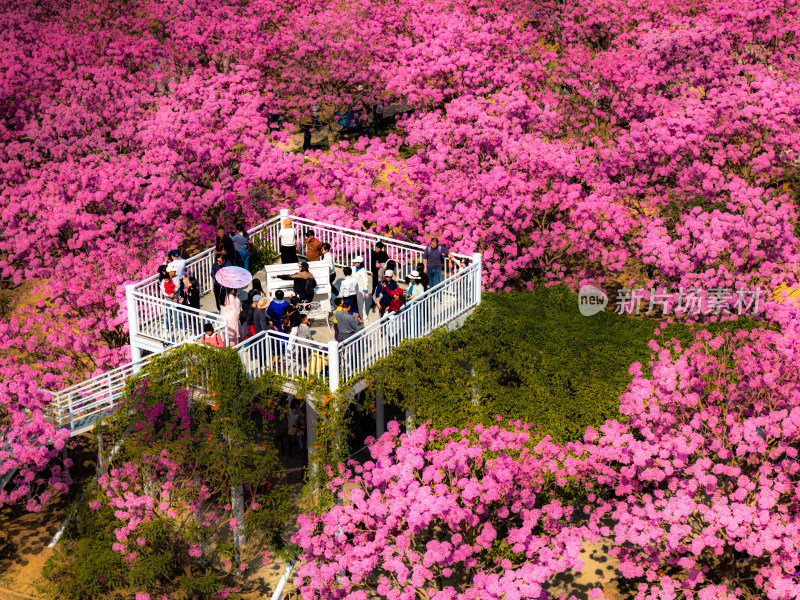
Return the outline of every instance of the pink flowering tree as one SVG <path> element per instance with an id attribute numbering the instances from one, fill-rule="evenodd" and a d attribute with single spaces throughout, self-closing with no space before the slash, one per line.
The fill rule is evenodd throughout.
<path id="1" fill-rule="evenodd" d="M 251 226 L 287 206 L 296 214 L 420 242 L 435 234 L 452 250 L 484 253 L 486 289 L 510 291 L 539 283 L 624 283 L 710 287 L 771 286 L 797 283 L 797 210 L 788 187 L 800 153 L 800 8 L 776 0 L 708 1 L 702 8 L 656 0 L 643 7 L 619 0 L 573 3 L 492 1 L 339 2 L 256 0 L 200 5 L 175 0 L 46 2 L 7 2 L 0 13 L 0 148 L 0 286 L 14 293 L 23 282 L 36 284 L 37 301 L 0 320 L 0 359 L 4 377 L 31 379 L 23 388 L 58 389 L 128 360 L 123 285 L 153 274 L 168 248 L 200 249 L 212 239 L 216 224 L 242 218 Z M 414 109 L 385 140 L 375 136 L 304 157 L 284 151 L 290 132 L 318 100 L 328 121 L 336 111 L 400 101 Z M 9 423 L 28 423 L 23 408 L 39 400 L 0 398 Z M 275 115 L 286 117 L 286 126 L 276 126 Z M 39 448 L 34 435 L 27 452 Z"/>
<path id="2" fill-rule="evenodd" d="M 69 459 L 61 461 L 61 452 L 67 443 L 68 431 L 64 430 L 57 431 L 47 417 L 48 395 L 37 390 L 30 368 L 25 365 L 3 366 L 3 377 L 0 383 L 0 481 L 7 484 L 0 492 L 0 506 L 25 500 L 28 511 L 39 511 L 55 492 L 65 492 L 71 482 L 68 469 L 72 464 Z"/>
<path id="3" fill-rule="evenodd" d="M 177 572 L 191 579 L 212 577 L 221 591 L 247 573 L 270 561 L 270 550 L 279 549 L 289 501 L 288 487 L 282 486 L 276 450 L 258 445 L 253 418 L 273 421 L 278 395 L 268 391 L 254 391 L 244 374 L 235 352 L 199 348 L 161 359 L 132 385 L 130 396 L 103 433 L 117 440 L 122 431 L 129 431 L 118 455 L 104 469 L 88 507 L 103 514 L 97 518 L 111 519 L 115 538 L 112 549 L 120 554 L 132 574 L 141 573 L 145 565 L 163 564 L 151 577 L 129 582 L 148 592 L 168 583 Z M 209 399 L 199 398 L 187 389 L 176 389 L 175 377 L 184 370 L 185 360 L 198 367 L 200 372 L 211 372 Z"/>
<path id="4" fill-rule="evenodd" d="M 575 523 L 572 506 L 558 497 L 570 485 L 568 477 L 579 472 L 568 464 L 568 455 L 548 438 L 537 441 L 529 427 L 514 422 L 506 429 L 499 426 L 436 431 L 426 425 L 402 435 L 397 422 L 391 422 L 387 434 L 371 445 L 371 459 L 363 464 L 340 465 L 330 487 L 338 490 L 338 504 L 324 512 L 300 516 L 300 531 L 291 538 L 303 548 L 296 584 L 305 599 L 330 599 L 365 600 L 371 592 L 387 598 L 452 600 L 543 597 L 543 586 L 554 574 L 583 567 L 578 555 L 588 531 Z"/>
<path id="5" fill-rule="evenodd" d="M 796 320 L 785 332 L 757 330 L 717 335 L 701 331 L 693 344 L 683 349 L 678 343 L 651 344 L 656 353 L 648 369 L 632 365 L 633 384 L 621 398 L 621 411 L 627 418 L 626 422 L 609 421 L 597 432 L 590 429 L 586 435 L 586 461 L 581 467 L 594 470 L 597 509 L 591 514 L 595 530 L 615 540 L 611 552 L 620 560 L 621 575 L 631 580 L 637 600 L 673 597 L 795 599 L 800 593 L 796 572 L 800 564 L 797 542 L 800 528 L 797 506 L 800 495 L 798 445 L 800 441 L 800 377 Z"/>

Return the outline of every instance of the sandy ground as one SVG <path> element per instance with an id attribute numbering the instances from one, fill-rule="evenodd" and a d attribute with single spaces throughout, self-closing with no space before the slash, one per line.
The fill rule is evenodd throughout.
<path id="1" fill-rule="evenodd" d="M 617 569 L 618 561 L 607 554 L 612 541 L 605 539 L 595 543 L 585 543 L 580 555 L 585 567 L 579 572 L 570 570 L 553 578 L 545 587 L 551 598 L 569 598 L 574 596 L 580 600 L 588 600 L 590 590 L 597 588 L 603 589 L 605 599 L 610 600 L 622 600 L 623 596 L 619 593 L 615 580 L 620 575 Z"/>
<path id="2" fill-rule="evenodd" d="M 72 492 L 65 495 L 57 494 L 37 513 L 29 513 L 23 505 L 5 506 L 0 509 L 0 587 L 36 597 L 38 588 L 45 583 L 41 576 L 41 570 L 47 560 L 53 553 L 53 549 L 47 546 L 61 526 L 76 495 L 78 486 L 74 485 Z M 69 473 L 76 482 L 94 473 L 94 467 L 91 463 L 95 457 L 95 448 L 89 433 L 73 438 L 74 447 L 69 450 L 69 456 L 75 462 Z M 91 464 L 85 465 L 86 460 Z"/>

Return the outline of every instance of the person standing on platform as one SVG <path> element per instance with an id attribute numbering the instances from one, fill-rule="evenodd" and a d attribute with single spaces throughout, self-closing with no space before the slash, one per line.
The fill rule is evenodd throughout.
<path id="1" fill-rule="evenodd" d="M 386 268 L 383 279 L 375 288 L 374 295 L 379 308 L 381 318 L 392 303 L 393 295 L 398 289 L 398 284 L 393 280 L 394 272 Z"/>
<path id="2" fill-rule="evenodd" d="M 226 321 L 227 325 L 228 339 L 230 345 L 235 346 L 239 340 L 239 319 L 241 308 L 241 302 L 235 289 L 222 288 L 225 291 L 224 302 L 221 307 L 220 314 Z"/>
<path id="3" fill-rule="evenodd" d="M 349 301 L 343 301 L 342 307 L 342 311 L 337 313 L 337 325 L 338 323 L 337 341 L 341 343 L 356 334 L 363 327 L 356 316 L 351 313 L 352 305 Z"/>
<path id="4" fill-rule="evenodd" d="M 370 285 L 368 273 L 364 267 L 364 260 L 362 256 L 356 256 L 353 261 L 353 266 L 355 269 L 354 277 L 358 283 L 358 312 L 361 316 L 363 324 L 368 324 L 368 310 L 370 307 L 371 296 L 370 291 Z"/>
<path id="5" fill-rule="evenodd" d="M 377 287 L 382 278 L 380 272 L 386 265 L 389 259 L 388 253 L 385 250 L 385 246 L 382 241 L 378 241 L 375 246 L 371 259 L 372 289 L 373 290 Z"/>
<path id="6" fill-rule="evenodd" d="M 230 237 L 223 226 L 219 226 L 215 246 L 215 256 L 223 255 L 225 259 L 233 265 L 235 264 L 236 258 L 235 250 L 232 239 Z"/>
<path id="7" fill-rule="evenodd" d="M 282 228 L 278 234 L 280 245 L 281 264 L 287 264 L 298 263 L 297 248 L 296 250 L 297 236 L 296 231 L 293 227 L 290 219 L 287 218 L 282 221 Z"/>
<path id="8" fill-rule="evenodd" d="M 315 238 L 313 230 L 309 230 L 306 234 L 305 238 L 306 248 L 306 260 L 309 262 L 313 262 L 321 260 L 322 255 L 323 245 L 320 241 Z"/>
<path id="9" fill-rule="evenodd" d="M 172 263 L 176 268 L 176 275 L 173 281 L 177 289 L 178 288 L 185 275 L 185 265 L 186 261 L 181 258 L 178 249 L 169 251 L 167 263 L 168 264 Z"/>
<path id="10" fill-rule="evenodd" d="M 236 260 L 235 265 L 243 268 L 249 270 L 249 260 L 250 256 L 249 247 L 249 237 L 243 224 L 237 224 L 237 232 L 231 237 L 234 247 Z"/>
<path id="11" fill-rule="evenodd" d="M 254 329 L 255 334 L 265 331 L 271 328 L 269 319 L 266 313 L 266 311 L 269 305 L 269 300 L 266 298 L 260 298 L 257 302 L 253 317 Z"/>
<path id="12" fill-rule="evenodd" d="M 432 238 L 430 243 L 425 249 L 423 255 L 423 263 L 425 271 L 428 275 L 430 287 L 434 287 L 442 281 L 443 258 L 449 259 L 449 253 L 447 249 L 439 244 L 438 238 Z"/>
<path id="13" fill-rule="evenodd" d="M 220 298 L 225 299 L 222 296 L 222 286 L 217 282 L 215 277 L 217 272 L 221 269 L 233 265 L 225 259 L 223 255 L 217 255 L 214 263 L 211 269 L 211 277 L 213 281 L 213 290 L 217 311 L 220 311 Z"/>
<path id="14" fill-rule="evenodd" d="M 327 264 L 329 271 L 329 280 L 332 287 L 336 279 L 336 270 L 334 261 L 333 256 L 331 250 L 331 245 L 328 243 L 324 243 L 322 247 L 322 255 L 321 260 Z M 335 293 L 338 295 L 338 292 Z"/>
<path id="15" fill-rule="evenodd" d="M 344 267 L 343 270 L 344 278 L 340 286 L 340 296 L 353 307 L 352 313 L 356 314 L 358 313 L 357 306 L 358 302 L 359 286 L 357 279 L 352 276 L 352 267 Z"/>
<path id="16" fill-rule="evenodd" d="M 266 312 L 268 317 L 272 322 L 277 331 L 284 332 L 282 325 L 283 317 L 290 303 L 284 299 L 284 291 L 279 289 L 275 293 L 275 299 L 269 304 Z"/>

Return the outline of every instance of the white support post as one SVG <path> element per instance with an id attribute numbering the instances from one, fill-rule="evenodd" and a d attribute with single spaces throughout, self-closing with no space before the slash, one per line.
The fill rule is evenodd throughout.
<path id="1" fill-rule="evenodd" d="M 375 399 L 376 403 L 376 438 L 380 438 L 385 431 L 384 395 L 383 389 L 381 388 L 376 391 Z"/>
<path id="2" fill-rule="evenodd" d="M 472 257 L 473 263 L 477 265 L 476 282 L 475 297 L 474 302 L 476 306 L 481 303 L 482 295 L 482 253 L 474 253 Z"/>
<path id="3" fill-rule="evenodd" d="M 246 542 L 244 531 L 245 530 L 244 517 L 244 503 L 243 484 L 233 485 L 231 492 L 232 492 L 231 503 L 234 517 L 238 522 L 233 534 L 235 547 L 238 553 L 242 547 Z"/>
<path id="4" fill-rule="evenodd" d="M 279 213 L 281 221 L 286 218 L 290 217 L 289 210 L 287 209 L 280 209 Z"/>
<path id="5" fill-rule="evenodd" d="M 134 294 L 136 289 L 132 283 L 125 286 L 129 331 L 129 340 L 131 352 L 131 361 L 136 362 L 140 361 L 142 357 L 141 349 L 135 345 L 134 338 L 138 333 L 138 314 Z"/>
<path id="6" fill-rule="evenodd" d="M 328 355 L 329 377 L 329 388 L 332 393 L 336 393 L 339 387 L 340 371 L 340 364 L 339 345 L 337 341 L 333 340 L 328 342 Z"/>
<path id="7" fill-rule="evenodd" d="M 316 472 L 315 452 L 314 447 L 316 443 L 316 428 L 317 414 L 311 402 L 307 399 L 306 404 L 306 422 L 307 444 L 306 450 L 308 455 L 308 463 L 309 475 L 313 477 Z"/>
<path id="8" fill-rule="evenodd" d="M 98 463 L 98 476 L 105 473 L 105 462 L 103 452 L 102 435 L 98 430 L 97 434 L 97 443 L 98 449 L 97 453 Z"/>
<path id="9" fill-rule="evenodd" d="M 409 432 L 413 428 L 414 420 L 416 413 L 415 409 L 411 409 L 406 411 L 406 431 Z"/>

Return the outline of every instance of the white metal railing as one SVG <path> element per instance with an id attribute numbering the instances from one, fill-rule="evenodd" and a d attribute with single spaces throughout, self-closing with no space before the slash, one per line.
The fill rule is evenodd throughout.
<path id="1" fill-rule="evenodd" d="M 329 345 L 312 340 L 294 337 L 272 330 L 260 332 L 234 347 L 239 354 L 248 377 L 255 378 L 270 370 L 280 376 L 290 379 L 309 377 L 329 381 Z"/>
<path id="2" fill-rule="evenodd" d="M 197 279 L 201 296 L 213 291 L 214 280 L 211 274 L 214 263 L 214 246 L 185 260 L 185 274 L 194 275 Z M 279 246 L 278 233 L 280 229 L 280 216 L 276 216 L 261 224 L 247 231 L 256 246 L 268 245 L 279 253 Z M 159 276 L 155 274 L 133 285 L 136 291 L 151 297 L 161 297 Z"/>
<path id="3" fill-rule="evenodd" d="M 162 353 L 156 353 L 134 362 L 128 363 L 117 368 L 86 380 L 80 383 L 56 392 L 41 390 L 52 397 L 46 413 L 57 429 L 66 428 L 74 434 L 91 427 L 97 420 L 113 412 L 124 393 L 127 379 L 136 373 L 144 366 Z"/>
<path id="4" fill-rule="evenodd" d="M 368 232 L 359 231 L 339 226 L 326 224 L 300 217 L 291 217 L 295 229 L 298 233 L 298 252 L 304 254 L 300 247 L 307 231 L 312 231 L 317 239 L 324 243 L 330 243 L 336 266 L 351 266 L 353 257 L 360 256 L 364 258 L 366 268 L 370 269 L 373 252 L 378 241 L 383 242 L 389 258 L 399 264 L 395 275 L 398 280 L 404 278 L 422 262 L 425 246 L 410 242 L 389 238 Z M 450 261 L 445 261 L 442 270 L 442 278 L 448 278 L 458 270 L 456 265 L 450 266 Z M 463 254 L 451 253 L 452 257 L 461 260 L 469 259 Z"/>
<path id="5" fill-rule="evenodd" d="M 208 323 L 212 324 L 214 331 L 223 337 L 227 346 L 229 342 L 227 322 L 220 315 L 189 307 L 168 300 L 164 298 L 154 298 L 140 292 L 132 292 L 134 318 L 136 319 L 136 334 L 166 343 L 180 344 L 195 339 L 203 333 L 204 325 Z"/>
<path id="6" fill-rule="evenodd" d="M 311 230 L 321 242 L 331 244 L 334 260 L 337 266 L 350 266 L 354 257 L 361 255 L 369 267 L 375 245 L 379 241 L 383 242 L 390 259 L 398 263 L 397 278 L 403 278 L 421 262 L 425 247 L 419 244 L 391 238 L 372 233 L 324 223 L 298 216 L 280 215 L 248 230 L 252 242 L 259 247 L 268 246 L 278 254 L 280 250 L 279 233 L 282 227 L 282 219 L 290 218 L 296 233 L 298 255 L 305 256 L 303 245 L 306 232 Z M 214 248 L 212 247 L 186 260 L 185 272 L 197 278 L 201 295 L 212 292 L 214 282 L 211 272 L 214 262 Z M 158 275 L 154 275 L 133 285 L 135 290 L 148 296 L 157 298 L 161 296 Z M 452 276 L 457 270 L 457 265 L 451 266 L 449 261 L 445 261 L 442 270 L 443 279 Z M 451 256 L 460 260 L 469 259 L 466 255 L 451 252 Z"/>
<path id="7" fill-rule="evenodd" d="M 252 242 L 259 247 L 267 246 L 277 253 L 280 249 L 279 233 L 284 219 L 289 217 L 296 232 L 297 248 L 299 256 L 305 256 L 304 235 L 310 230 L 322 242 L 331 244 L 335 264 L 340 267 L 352 265 L 352 259 L 359 255 L 363 257 L 367 266 L 371 265 L 372 256 L 377 242 L 382 241 L 389 258 L 397 263 L 396 279 L 403 279 L 422 262 L 424 246 L 371 233 L 328 224 L 297 216 L 290 216 L 287 210 L 259 225 L 248 230 Z M 177 313 L 170 311 L 161 294 L 158 274 L 132 285 L 133 291 L 138 299 L 149 298 L 153 300 L 143 312 L 131 310 L 129 298 L 129 327 L 131 332 L 164 341 L 181 340 L 181 335 L 176 339 L 175 331 L 167 317 L 178 317 Z M 214 289 L 214 280 L 211 274 L 214 261 L 214 247 L 185 260 L 185 272 L 197 277 L 200 294 L 205 295 Z M 445 281 L 453 276 L 459 267 L 445 260 L 442 269 L 442 276 Z M 452 257 L 458 260 L 468 260 L 467 256 L 451 252 Z M 131 313 L 139 322 L 131 322 Z"/>
<path id="8" fill-rule="evenodd" d="M 340 369 L 342 381 L 348 381 L 371 366 L 380 359 L 389 355 L 392 349 L 398 346 L 401 341 L 427 336 L 436 329 L 450 323 L 479 304 L 481 297 L 481 264 L 476 260 L 470 266 L 408 302 L 402 310 L 394 315 L 385 314 L 382 318 L 342 343 L 340 349 Z"/>

